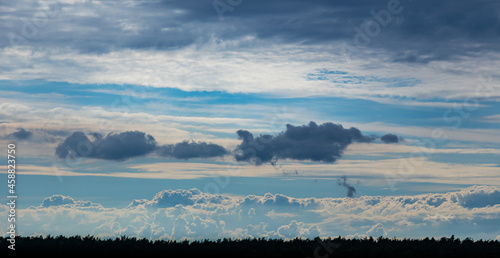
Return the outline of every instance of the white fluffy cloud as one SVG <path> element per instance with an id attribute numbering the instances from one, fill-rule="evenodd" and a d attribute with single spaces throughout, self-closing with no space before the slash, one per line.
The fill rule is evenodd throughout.
<path id="1" fill-rule="evenodd" d="M 45 234 L 84 235 L 91 234 L 103 237 L 115 237 L 123 235 L 155 239 L 213 239 L 225 237 L 241 238 L 250 237 L 290 238 L 324 236 L 391 236 L 406 237 L 447 236 L 454 234 L 461 237 L 472 236 L 494 239 L 498 234 L 494 225 L 500 224 L 500 188 L 492 186 L 474 186 L 456 192 L 423 194 L 414 196 L 363 196 L 359 198 L 295 198 L 277 194 L 267 194 L 263 196 L 235 196 L 204 193 L 197 189 L 183 190 L 164 190 L 150 200 L 133 200 L 125 209 L 107 208 L 88 201 L 76 200 L 70 197 L 55 195 L 44 199 L 41 206 L 18 210 L 18 224 L 22 235 Z M 7 206 L 1 205 L 0 215 L 5 217 L 8 211 Z M 6 233 L 7 221 L 1 221 L 2 234 Z M 460 227 L 461 236 L 456 227 Z"/>
<path id="2" fill-rule="evenodd" d="M 317 226 L 316 225 L 308 227 L 303 224 L 305 223 L 294 221 L 296 220 L 292 220 L 289 225 L 284 225 L 279 227 L 277 231 L 279 235 L 284 237 L 290 239 L 294 238 L 298 236 L 302 236 L 312 238 L 319 236 L 320 232 Z"/>
<path id="3" fill-rule="evenodd" d="M 366 235 L 374 237 L 378 237 L 382 236 L 383 237 L 387 236 L 387 233 L 382 223 L 378 223 L 376 224 L 366 232 Z"/>

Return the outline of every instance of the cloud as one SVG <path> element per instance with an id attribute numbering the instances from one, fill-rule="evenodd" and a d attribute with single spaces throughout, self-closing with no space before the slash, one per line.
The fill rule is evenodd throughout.
<path id="1" fill-rule="evenodd" d="M 290 124 L 286 124 L 286 130 L 276 136 L 268 135 L 261 135 L 255 138 L 248 130 L 237 130 L 238 138 L 243 141 L 236 148 L 234 157 L 238 161 L 245 161 L 257 165 L 268 163 L 275 165 L 279 159 L 283 159 L 320 161 L 329 163 L 334 162 L 341 157 L 345 149 L 354 142 L 369 143 L 375 140 L 376 136 L 364 136 L 360 130 L 354 127 L 345 130 L 342 125 L 329 122 L 319 125 L 311 121 L 308 125 L 294 126 Z M 169 157 L 177 159 L 206 158 L 222 157 L 230 152 L 218 144 L 203 142 L 187 141 L 159 146 L 153 136 L 140 131 L 128 131 L 119 133 L 111 133 L 104 137 L 99 133 L 91 133 L 87 136 L 82 132 L 75 132 L 57 146 L 55 153 L 59 158 L 74 157 L 82 157 L 121 161 L 129 158 L 147 155 L 154 151 L 163 157 Z"/>
<path id="2" fill-rule="evenodd" d="M 147 205 L 156 208 L 160 208 L 173 207 L 179 204 L 184 205 L 193 205 L 196 199 L 193 198 L 193 195 L 198 195 L 202 192 L 196 189 L 191 190 L 165 190 L 155 195 L 155 197 L 151 201 L 147 203 Z"/>
<path id="3" fill-rule="evenodd" d="M 5 139 L 21 140 L 25 140 L 30 139 L 33 135 L 34 134 L 30 131 L 28 131 L 23 128 L 17 128 L 18 131 L 4 136 Z"/>
<path id="4" fill-rule="evenodd" d="M 483 72 L 490 73 L 495 77 L 500 47 L 496 43 L 500 37 L 497 27 L 499 3 L 483 0 L 477 2 L 445 0 L 439 3 L 440 8 L 434 8 L 435 4 L 427 0 L 418 4 L 406 1 L 375 2 L 366 0 L 357 5 L 344 1 L 321 1 L 303 2 L 296 0 L 287 3 L 286 7 L 273 2 L 258 1 L 239 5 L 233 11 L 225 13 L 225 22 L 221 22 L 211 2 L 191 4 L 174 1 L 130 1 L 125 4 L 94 0 L 90 1 L 53 3 L 54 12 L 49 12 L 44 1 L 16 1 L 1 7 L 10 10 L 0 16 L 5 22 L 0 27 L 6 37 L 0 38 L 0 59 L 5 60 L 2 65 L 2 80 L 40 80 L 95 84 L 126 84 L 176 88 L 185 90 L 269 93 L 279 96 L 323 96 L 357 98 L 386 96 L 391 101 L 393 96 L 408 99 L 433 99 L 444 96 L 448 99 L 465 99 L 478 96 L 469 87 L 478 83 L 477 76 Z M 317 69 L 332 69 L 332 67 L 344 67 L 351 78 L 336 83 L 306 79 L 307 75 Z M 407 84 L 401 87 L 369 79 L 375 74 L 387 79 L 419 80 L 418 88 Z M 388 3 L 399 5 L 403 11 L 391 14 L 387 25 L 380 24 L 378 13 L 388 13 Z M 362 31 L 370 39 L 367 47 L 358 47 L 354 44 L 358 31 Z M 498 91 L 492 91 L 489 96 L 498 98 Z M 126 63 L 135 62 L 133 70 Z M 472 10 L 480 16 L 462 10 Z M 48 17 L 38 21 L 35 17 Z M 367 27 L 375 31 L 367 33 Z"/>
<path id="5" fill-rule="evenodd" d="M 387 236 L 387 233 L 382 223 L 378 223 L 372 226 L 366 233 L 366 235 L 374 237 L 383 237 Z"/>
<path id="6" fill-rule="evenodd" d="M 103 207 L 99 204 L 96 204 L 89 201 L 75 200 L 72 197 L 60 195 L 53 195 L 53 196 L 45 198 L 43 200 L 40 206 L 41 207 L 46 208 L 55 206 L 69 208 L 95 208 L 100 209 Z"/>
<path id="7" fill-rule="evenodd" d="M 355 192 L 356 194 L 356 189 L 352 185 L 347 182 L 347 178 L 348 177 L 344 176 L 340 179 L 338 179 L 338 185 L 340 185 L 346 187 L 347 191 L 347 197 L 354 197 Z"/>
<path id="8" fill-rule="evenodd" d="M 215 204 L 221 204 L 232 200 L 228 197 L 223 195 L 213 195 L 201 192 L 199 189 L 194 188 L 189 190 L 179 189 L 174 190 L 170 189 L 164 190 L 156 194 L 152 200 L 135 200 L 127 207 L 139 207 L 152 208 L 156 209 L 159 208 L 163 208 L 174 207 L 178 205 L 187 206 L 198 204 L 208 205 Z"/>
<path id="9" fill-rule="evenodd" d="M 60 158 L 65 158 L 69 155 L 71 157 L 83 157 L 110 160 L 123 160 L 134 157 L 146 155 L 156 149 L 156 142 L 153 136 L 137 131 L 129 131 L 116 134 L 110 133 L 104 139 L 100 133 L 92 133 L 91 135 L 94 140 L 92 141 L 82 132 L 75 132 L 64 140 L 65 141 L 57 146 L 55 154 Z"/>
<path id="10" fill-rule="evenodd" d="M 160 146 L 159 149 L 159 155 L 166 157 L 172 157 L 178 159 L 203 158 L 210 158 L 223 156 L 229 152 L 223 147 L 219 145 L 211 143 L 201 142 L 193 142 L 184 141 L 179 143 Z"/>
<path id="11" fill-rule="evenodd" d="M 111 160 L 123 160 L 132 157 L 145 155 L 156 149 L 156 141 L 150 134 L 146 135 L 145 133 L 137 131 L 129 131 L 116 134 L 109 134 L 104 138 L 99 134 L 93 134 L 99 144 L 94 143 L 96 147 L 96 157 Z"/>
<path id="12" fill-rule="evenodd" d="M 74 204 L 75 202 L 73 198 L 60 195 L 53 195 L 53 196 L 43 199 L 41 206 L 44 207 L 56 206 L 68 204 Z"/>
<path id="13" fill-rule="evenodd" d="M 371 12 L 386 9 L 386 3 L 367 3 L 361 8 L 348 3 L 325 3 L 318 1 L 303 3 L 294 1 L 283 10 L 279 5 L 262 2 L 241 4 L 234 12 L 226 12 L 226 22 L 220 22 L 210 2 L 196 5 L 162 1 L 156 2 L 128 1 L 135 4 L 118 5 L 104 1 L 76 1 L 72 4 L 66 1 L 59 5 L 57 15 L 50 17 L 47 26 L 40 27 L 36 36 L 28 39 L 29 50 L 5 48 L 1 51 L 2 67 L 6 67 L 3 78 L 36 79 L 103 84 L 111 83 L 165 86 L 187 90 L 209 90 L 275 93 L 298 96 L 310 95 L 337 96 L 348 91 L 354 96 L 370 95 L 383 96 L 421 95 L 457 96 L 447 91 L 460 92 L 462 87 L 418 87 L 408 86 L 387 90 L 373 86 L 373 79 L 365 75 L 379 73 L 360 63 L 353 57 L 351 65 L 354 69 L 344 68 L 353 83 L 330 83 L 314 81 L 299 80 L 317 69 L 333 70 L 331 60 L 343 60 L 341 48 L 330 52 L 327 46 L 337 46 L 332 41 L 351 44 L 355 35 L 354 27 L 360 27 L 364 20 L 373 19 Z M 433 60 L 438 58 L 419 44 L 398 44 L 391 42 L 407 38 L 398 34 L 412 36 L 400 28 L 409 23 L 420 29 L 420 33 L 426 32 L 416 25 L 426 24 L 438 32 L 458 29 L 458 23 L 450 26 L 444 18 L 436 13 L 443 12 L 455 16 L 468 16 L 467 21 L 479 22 L 479 18 L 466 15 L 448 1 L 442 6 L 451 7 L 440 10 L 430 10 L 402 1 L 404 12 L 392 16 L 390 26 L 383 27 L 380 35 L 371 39 L 371 47 L 392 49 L 384 60 L 395 60 L 399 57 L 416 56 L 415 60 Z M 26 5 L 23 0 L 16 4 L 8 4 L 17 19 L 6 18 L 2 25 L 5 34 L 14 33 L 21 36 L 25 19 L 33 23 L 32 16 L 42 9 L 27 7 L 41 5 L 40 0 Z M 424 70 L 417 69 L 393 69 L 387 64 L 377 66 L 395 76 L 380 75 L 385 79 L 399 78 L 405 80 L 416 77 L 424 83 L 433 81 Z M 427 43 L 438 39 L 451 44 L 461 42 L 459 47 L 473 46 L 459 41 L 434 36 L 418 38 Z M 492 9 L 474 6 L 486 14 L 482 19 L 494 20 L 492 14 L 497 6 L 490 3 L 483 3 Z M 259 14 L 257 6 L 269 6 L 269 12 Z M 1 46 L 12 46 L 8 37 L 3 37 Z M 401 70 L 411 71 L 411 78 L 401 74 Z M 142 129 L 159 139 L 160 135 L 153 131 Z M 392 52 L 393 47 L 416 48 L 408 50 L 403 49 Z M 466 41 L 484 42 L 472 37 L 467 37 Z M 449 53 L 463 54 L 471 52 L 454 50 Z M 412 15 L 412 10 L 420 10 L 422 15 Z M 213 42 L 221 48 L 210 51 Z M 471 67 L 498 67 L 494 65 L 477 65 Z M 459 38 L 470 34 L 451 33 Z M 299 52 L 300 48 L 306 50 L 296 55 L 285 52 Z M 317 58 L 318 53 L 328 53 L 323 58 Z M 448 51 L 448 47 L 441 47 L 438 52 Z M 131 69 L 127 64 L 133 61 L 135 69 Z M 471 66 L 463 64 L 464 69 L 469 71 Z M 249 127 L 241 127 L 257 135 Z M 432 68 L 447 66 L 440 63 Z M 170 37 L 165 34 L 174 34 L 179 37 Z M 446 79 L 446 85 L 455 83 Z M 294 46 L 291 50 L 281 46 Z M 471 80 L 464 84 L 475 85 Z M 473 47 L 479 52 L 483 47 Z M 261 47 L 280 45 L 276 48 Z M 466 92 L 473 92 L 468 85 Z M 492 24 L 483 24 L 493 29 Z M 329 60 L 321 64 L 320 59 Z M 353 47 L 362 54 L 363 50 Z M 368 54 L 364 60 L 371 60 Z M 294 45 L 298 42 L 309 44 Z M 486 44 L 497 48 L 496 44 Z M 184 24 L 183 19 L 191 21 Z"/>
<path id="14" fill-rule="evenodd" d="M 31 147 L 26 154 L 30 154 L 38 150 L 36 144 L 40 144 L 40 148 L 46 149 L 48 144 L 57 143 L 66 137 L 71 133 L 64 130 L 58 130 L 39 128 L 32 127 L 40 124 L 35 122 L 29 126 L 32 128 L 27 128 L 17 127 L 15 131 L 12 132 L 12 127 L 7 123 L 6 125 L 0 126 L 0 131 L 5 131 L 9 132 L 0 137 L 0 139 L 11 140 L 22 142 L 29 142 L 31 145 Z M 16 124 L 17 121 L 9 121 L 9 123 Z M 23 118 L 30 120 L 28 115 Z M 22 121 L 20 124 L 24 124 Z"/>
<path id="15" fill-rule="evenodd" d="M 399 141 L 399 139 L 397 135 L 391 134 L 386 134 L 381 137 L 381 140 L 385 143 L 398 143 Z"/>
<path id="16" fill-rule="evenodd" d="M 265 207 L 283 207 L 294 208 L 315 207 L 318 205 L 315 198 L 294 198 L 290 197 L 280 194 L 275 194 L 267 193 L 263 196 L 248 195 L 242 200 L 241 205 L 246 206 L 252 206 L 257 205 L 258 208 L 260 206 Z"/>
<path id="17" fill-rule="evenodd" d="M 273 219 L 291 218 L 296 216 L 295 214 L 291 213 L 277 213 L 273 210 L 270 210 L 272 211 L 266 213 L 265 215 L 270 218 Z M 248 215 L 255 215 L 255 209 L 253 208 L 252 207 L 249 211 Z"/>
<path id="18" fill-rule="evenodd" d="M 1 38 L 0 45 L 31 44 L 40 47 L 72 48 L 82 52 L 102 53 L 115 49 L 132 48 L 139 49 L 150 48 L 163 49 L 176 48 L 213 38 L 228 40 L 246 36 L 251 36 L 277 43 L 304 43 L 319 45 L 339 41 L 343 41 L 353 45 L 358 31 L 366 34 L 368 46 L 394 53 L 393 60 L 408 62 L 426 62 L 468 55 L 486 50 L 498 51 L 496 44 L 500 36 L 496 26 L 500 7 L 498 3 L 484 0 L 475 2 L 445 0 L 436 5 L 433 1 L 422 1 L 417 4 L 406 1 L 377 2 L 365 0 L 355 4 L 345 1 L 289 1 L 286 6 L 266 1 L 254 1 L 235 6 L 229 11 L 218 13 L 211 2 L 196 1 L 189 3 L 174 1 L 130 1 L 124 4 L 95 0 L 75 2 L 40 2 L 27 4 L 25 0 L 3 5 L 10 11 L 2 17 L 5 21 L 0 28 L 7 36 Z M 8 14 L 18 19 L 7 19 Z M 367 26 L 373 30 L 367 32 Z"/>
<path id="19" fill-rule="evenodd" d="M 410 196 L 362 196 L 358 198 L 296 198 L 279 194 L 237 196 L 225 194 L 216 194 L 204 193 L 197 189 L 168 189 L 160 192 L 150 199 L 134 200 L 126 208 L 108 208 L 92 202 L 61 195 L 55 195 L 44 199 L 40 206 L 18 209 L 19 219 L 23 224 L 20 234 L 27 236 L 37 233 L 56 235 L 83 235 L 92 234 L 104 237 L 118 237 L 125 234 L 130 237 L 141 237 L 149 239 L 216 239 L 225 237 L 242 238 L 250 237 L 281 238 L 288 239 L 297 237 L 334 236 L 383 236 L 410 237 L 443 236 L 472 237 L 486 239 L 494 239 L 498 234 L 496 225 L 500 222 L 500 205 L 498 201 L 499 187 L 487 186 L 474 186 L 457 191 L 444 193 L 433 193 Z M 0 216 L 7 216 L 9 210 L 6 205 L 0 204 Z M 5 234 L 8 227 L 6 220 L 0 222 L 0 233 Z"/>
<path id="20" fill-rule="evenodd" d="M 279 227 L 277 231 L 279 235 L 285 238 L 290 239 L 298 237 L 304 237 L 309 238 L 311 239 L 320 235 L 320 232 L 317 226 L 315 225 L 308 227 L 303 224 L 305 223 L 294 221 L 296 220 L 291 220 L 290 224 Z"/>
<path id="21" fill-rule="evenodd" d="M 341 157 L 343 152 L 348 146 L 354 142 L 371 142 L 375 138 L 371 136 L 364 136 L 359 129 L 352 127 L 346 130 L 342 125 L 329 122 L 319 125 L 311 121 L 308 125 L 296 126 L 286 124 L 286 130 L 276 136 L 268 135 L 262 135 L 255 137 L 249 131 L 243 130 L 237 131 L 238 138 L 242 140 L 241 144 L 237 146 L 235 157 L 236 161 L 244 161 L 258 165 L 265 163 L 275 164 L 277 160 L 281 159 L 306 160 L 327 162 L 329 163 L 334 162 Z"/>
<path id="22" fill-rule="evenodd" d="M 483 117 L 482 120 L 483 121 L 491 123 L 500 123 L 500 115 L 496 114 L 498 115 L 492 115 Z"/>
<path id="23" fill-rule="evenodd" d="M 224 155 L 229 152 L 223 147 L 217 144 L 202 142 L 190 142 L 184 141 L 180 143 L 160 146 L 158 146 L 154 137 L 143 132 L 137 131 L 128 131 L 119 133 L 111 133 L 104 137 L 99 133 L 91 133 L 87 136 L 82 132 L 75 132 L 57 146 L 55 153 L 59 158 L 66 158 L 68 155 L 73 158 L 80 157 L 121 161 L 135 157 L 143 156 L 156 151 L 160 156 L 167 157 L 172 157 L 178 159 L 203 158 L 219 157 Z"/>
<path id="24" fill-rule="evenodd" d="M 452 198 L 458 202 L 462 206 L 468 208 L 476 208 L 481 207 L 494 206 L 500 204 L 500 189 L 482 188 L 469 188 L 469 189 L 459 192 L 452 194 Z"/>

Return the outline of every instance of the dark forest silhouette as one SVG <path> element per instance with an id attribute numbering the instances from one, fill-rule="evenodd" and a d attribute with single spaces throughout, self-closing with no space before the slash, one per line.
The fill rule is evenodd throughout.
<path id="1" fill-rule="evenodd" d="M 55 237 L 51 236 L 40 237 L 16 237 L 16 251 L 8 250 L 7 238 L 0 238 L 1 253 L 32 254 L 70 255 L 91 254 L 95 255 L 110 254 L 142 255 L 164 255 L 164 257 L 251 257 L 256 258 L 275 257 L 310 257 L 314 258 L 341 257 L 434 257 L 500 257 L 500 242 L 496 240 L 473 240 L 469 238 L 462 240 L 453 237 L 436 239 L 399 239 L 379 238 L 349 239 L 339 237 L 326 239 L 295 239 L 287 241 L 279 239 L 222 239 L 214 241 L 205 240 L 201 241 L 176 241 L 162 240 L 152 241 L 143 239 L 124 237 L 109 239 L 103 239 L 92 236 L 75 236 L 71 237 L 59 236 Z"/>

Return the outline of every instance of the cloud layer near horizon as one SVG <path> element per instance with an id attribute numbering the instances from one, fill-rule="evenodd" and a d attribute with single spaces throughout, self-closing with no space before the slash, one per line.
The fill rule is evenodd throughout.
<path id="1" fill-rule="evenodd" d="M 414 196 L 363 196 L 359 198 L 295 198 L 279 194 L 274 194 L 239 196 L 204 193 L 197 189 L 185 190 L 165 190 L 156 194 L 152 199 L 133 200 L 126 208 L 107 208 L 92 202 L 74 199 L 68 196 L 56 195 L 45 198 L 40 206 L 19 210 L 19 222 L 22 235 L 60 235 L 84 235 L 91 234 L 102 237 L 118 237 L 124 235 L 152 239 L 213 239 L 227 237 L 236 238 L 257 237 L 290 239 L 295 237 L 340 236 L 358 237 L 369 236 L 402 236 L 406 237 L 447 236 L 454 234 L 459 237 L 470 236 L 479 236 L 484 239 L 494 239 L 498 234 L 496 227 L 500 220 L 500 188 L 491 186 L 473 186 L 456 192 L 423 194 Z M 8 215 L 8 207 L 0 204 L 0 214 Z M 5 235 L 6 221 L 0 221 L 1 233 Z M 462 227 L 461 235 L 456 234 L 456 226 Z"/>

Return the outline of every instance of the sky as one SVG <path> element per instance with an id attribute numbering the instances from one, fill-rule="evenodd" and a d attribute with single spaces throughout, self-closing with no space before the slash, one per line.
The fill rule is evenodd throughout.
<path id="1" fill-rule="evenodd" d="M 191 1 L 132 0 L 122 1 L 70 0 L 0 1 L 0 143 L 6 151 L 8 144 L 16 144 L 17 227 L 19 235 L 93 235 L 101 237 L 129 236 L 150 239 L 203 239 L 264 237 L 282 239 L 324 237 L 383 237 L 414 238 L 452 236 L 477 239 L 500 239 L 500 45 L 500 3 L 493 1 L 330 0 L 296 1 L 227 0 Z M 8 231 L 8 174 L 6 168 L 1 173 L 0 234 Z"/>

